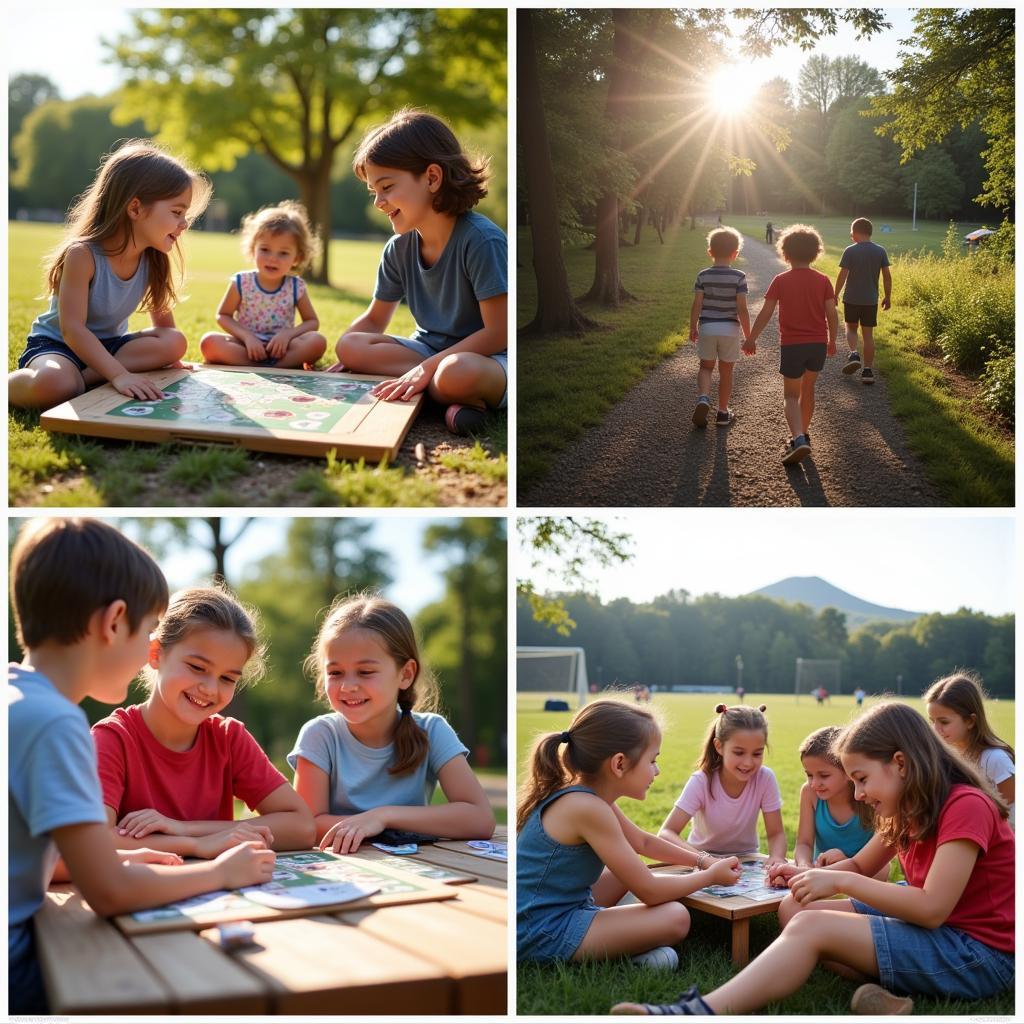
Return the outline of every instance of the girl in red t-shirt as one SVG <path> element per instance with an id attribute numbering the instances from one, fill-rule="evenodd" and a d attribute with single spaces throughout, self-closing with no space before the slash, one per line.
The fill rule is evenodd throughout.
<path id="1" fill-rule="evenodd" d="M 871 1015 L 911 1013 L 912 1000 L 892 993 L 920 994 L 942 999 L 981 999 L 1014 987 L 1014 836 L 1007 823 L 1007 805 L 978 771 L 936 736 L 922 716 L 905 704 L 884 701 L 846 728 L 833 746 L 855 788 L 855 797 L 874 807 L 876 834 L 854 857 L 820 869 L 779 868 L 775 876 L 787 878 L 794 906 L 782 934 L 750 965 L 724 985 L 702 998 L 694 986 L 673 1005 L 618 1004 L 611 1012 L 642 1014 L 748 1014 L 799 989 L 818 963 L 862 984 L 853 995 L 852 1012 Z M 898 855 L 908 883 L 895 885 L 871 877 L 892 855 Z M 843 892 L 851 899 L 830 899 Z"/>
<path id="2" fill-rule="evenodd" d="M 308 808 L 240 721 L 219 714 L 233 698 L 237 688 L 261 674 L 263 650 L 251 615 L 225 588 L 186 589 L 175 594 L 151 639 L 148 674 L 149 696 L 145 703 L 119 709 L 93 727 L 104 804 L 119 847 L 143 846 L 186 856 L 210 858 L 243 841 L 255 841 L 278 850 L 309 849 L 314 841 L 314 824 Z M 259 814 L 258 818 L 234 822 L 234 797 Z"/>

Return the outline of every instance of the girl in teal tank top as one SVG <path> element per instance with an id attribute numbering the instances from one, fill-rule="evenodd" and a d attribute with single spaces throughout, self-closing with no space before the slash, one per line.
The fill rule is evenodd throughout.
<path id="1" fill-rule="evenodd" d="M 678 943 L 689 930 L 689 913 L 677 900 L 709 884 L 730 884 L 740 875 L 737 857 L 715 859 L 647 833 L 629 821 L 615 803 L 624 795 L 641 801 L 659 773 L 656 762 L 662 733 L 650 710 L 603 699 L 583 707 L 566 731 L 549 733 L 535 741 L 530 775 L 521 792 L 517 818 L 517 950 L 519 960 L 541 962 L 609 958 Z M 637 855 L 699 869 L 686 875 L 654 874 Z M 626 906 L 615 905 L 630 891 L 640 903 Z"/>

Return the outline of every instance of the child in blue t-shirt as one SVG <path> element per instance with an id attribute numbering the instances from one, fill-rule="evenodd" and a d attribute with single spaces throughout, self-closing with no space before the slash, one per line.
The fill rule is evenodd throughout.
<path id="1" fill-rule="evenodd" d="M 486 195 L 486 161 L 474 165 L 449 127 L 435 115 L 405 109 L 367 133 L 354 156 L 353 167 L 396 232 L 384 247 L 371 306 L 344 332 L 336 345 L 337 369 L 389 375 L 372 393 L 383 399 L 409 401 L 425 389 L 437 401 L 447 405 L 446 424 L 451 432 L 463 434 L 481 429 L 487 409 L 505 408 L 507 397 L 507 238 L 498 226 L 471 208 Z M 405 300 L 418 326 L 410 339 L 385 333 L 399 302 Z"/>
<path id="2" fill-rule="evenodd" d="M 305 723 L 287 760 L 295 771 L 294 786 L 314 814 L 318 847 L 344 854 L 356 852 L 362 842 L 388 829 L 407 830 L 455 839 L 489 839 L 496 821 L 482 787 L 466 761 L 467 750 L 442 715 L 413 711 L 414 707 L 436 704 L 432 677 L 421 668 L 414 630 L 405 613 L 384 599 L 362 595 L 337 602 L 322 624 L 306 666 L 317 675 L 317 691 L 334 710 Z M 448 802 L 430 806 L 438 781 Z"/>
<path id="3" fill-rule="evenodd" d="M 123 702 L 130 682 L 149 657 L 150 634 L 169 601 L 166 580 L 149 555 L 111 526 L 95 520 L 54 518 L 31 521 L 20 532 L 11 555 L 12 598 L 22 662 L 9 664 L 8 687 L 9 717 L 9 1009 L 12 1014 L 42 1014 L 48 1012 L 37 956 L 33 921 L 61 859 L 61 879 L 73 881 L 96 914 L 110 916 L 180 900 L 212 890 L 238 888 L 270 881 L 275 855 L 260 842 L 242 843 L 199 865 L 182 865 L 180 855 L 146 849 L 116 850 L 102 801 L 94 746 L 85 713 L 77 706 L 86 696 L 111 704 Z"/>

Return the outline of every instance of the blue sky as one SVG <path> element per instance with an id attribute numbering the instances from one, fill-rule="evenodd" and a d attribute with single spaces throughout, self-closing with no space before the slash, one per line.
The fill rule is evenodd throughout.
<path id="1" fill-rule="evenodd" d="M 961 606 L 996 615 L 1014 611 L 1015 528 L 1012 515 L 966 516 L 951 511 L 929 510 L 927 514 L 877 509 L 839 510 L 785 509 L 728 510 L 696 509 L 675 511 L 643 510 L 605 517 L 615 530 L 633 534 L 635 557 L 630 563 L 590 573 L 591 589 L 606 602 L 622 596 L 641 603 L 676 587 L 698 594 L 715 592 L 736 597 L 789 576 L 820 576 L 849 593 L 876 604 L 920 612 L 954 612 Z M 541 571 L 532 577 L 542 588 L 559 589 L 558 573 Z M 524 559 L 520 559 L 517 576 L 530 575 Z"/>

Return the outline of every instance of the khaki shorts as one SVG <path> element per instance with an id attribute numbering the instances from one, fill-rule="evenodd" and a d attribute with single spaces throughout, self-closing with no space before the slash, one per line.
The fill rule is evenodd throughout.
<path id="1" fill-rule="evenodd" d="M 697 347 L 700 360 L 708 361 L 717 360 L 723 362 L 737 362 L 740 358 L 742 339 L 738 331 L 735 335 L 715 334 L 706 333 L 701 327 L 698 334 Z"/>

